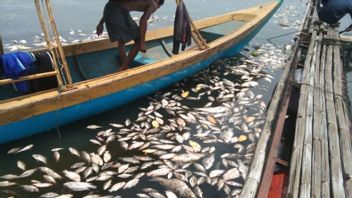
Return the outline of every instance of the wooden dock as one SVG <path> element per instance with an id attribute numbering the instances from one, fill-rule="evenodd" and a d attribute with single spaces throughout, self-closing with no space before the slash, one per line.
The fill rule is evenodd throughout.
<path id="1" fill-rule="evenodd" d="M 270 182 L 274 174 L 275 167 L 280 160 L 278 156 L 281 136 L 291 132 L 284 127 L 289 106 L 296 102 L 295 129 L 291 131 L 294 141 L 292 147 L 291 159 L 286 169 L 288 177 L 281 197 L 334 197 L 339 198 L 352 197 L 352 161 L 351 122 L 345 83 L 345 75 L 343 65 L 342 43 L 349 40 L 345 38 L 341 38 L 336 27 L 331 27 L 319 21 L 312 2 L 308 7 L 301 33 L 298 37 L 292 55 L 275 92 L 268 111 L 268 116 L 262 136 L 259 142 L 253 164 L 242 193 L 240 197 L 267 197 L 270 189 Z M 292 79 L 297 68 L 303 70 L 303 79 L 298 82 Z"/>
<path id="2" fill-rule="evenodd" d="M 344 71 L 341 59 L 340 44 L 337 40 L 339 36 L 337 29 L 314 23 L 309 46 L 304 65 L 303 79 L 301 86 L 298 114 L 296 124 L 295 138 L 290 166 L 288 193 L 289 197 L 352 197 L 352 156 L 349 111 L 346 104 L 348 100 L 345 96 L 343 80 L 344 78 Z"/>

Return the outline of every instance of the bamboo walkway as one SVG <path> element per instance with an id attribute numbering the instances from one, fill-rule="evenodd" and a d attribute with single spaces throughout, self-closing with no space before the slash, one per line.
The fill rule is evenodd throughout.
<path id="1" fill-rule="evenodd" d="M 344 77 L 344 71 L 341 59 L 339 36 L 338 31 L 334 28 L 321 25 L 316 23 L 313 27 L 309 46 L 304 65 L 303 81 L 301 87 L 293 151 L 291 159 L 288 192 L 289 197 L 336 197 L 340 198 L 352 196 L 352 154 L 351 143 L 350 122 L 347 105 L 347 98 L 345 98 L 343 81 Z"/>
<path id="2" fill-rule="evenodd" d="M 350 40 L 339 36 L 338 29 L 319 22 L 315 9 L 315 4 L 313 0 L 308 6 L 305 18 L 291 56 L 279 82 L 268 110 L 268 114 L 262 135 L 258 143 L 255 157 L 242 192 L 241 197 L 267 197 L 270 188 L 271 180 L 275 171 L 275 166 L 279 161 L 278 152 L 282 134 L 293 133 L 289 136 L 294 136 L 291 159 L 287 168 L 288 175 L 283 197 L 333 197 L 337 198 L 352 197 L 352 162 L 351 121 L 349 116 L 348 101 L 344 79 L 345 75 L 343 65 L 343 50 L 342 43 Z M 293 132 L 284 131 L 285 120 L 284 118 L 290 105 L 298 101 L 296 126 Z M 297 84 L 293 82 L 294 71 L 299 68 L 303 69 L 303 80 Z M 297 89 L 300 97 L 293 102 L 295 93 L 293 89 Z"/>

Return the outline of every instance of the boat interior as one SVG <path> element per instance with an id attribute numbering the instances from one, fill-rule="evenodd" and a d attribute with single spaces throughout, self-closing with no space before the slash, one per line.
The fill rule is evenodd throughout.
<path id="1" fill-rule="evenodd" d="M 112 43 L 107 39 L 98 40 L 64 46 L 63 47 L 70 74 L 72 78 L 72 83 L 83 83 L 86 81 L 99 78 L 102 78 L 107 75 L 116 73 L 120 66 L 120 61 L 116 43 Z M 196 23 L 200 33 L 204 39 L 209 44 L 214 42 L 218 39 L 237 31 L 247 22 L 255 18 L 256 15 L 247 13 L 235 12 L 224 15 L 201 20 Z M 171 27 L 149 31 L 146 36 L 148 52 L 146 53 L 138 53 L 130 67 L 131 68 L 140 67 L 158 62 L 162 60 L 169 59 L 176 55 L 172 54 L 173 42 L 173 28 Z M 10 83 L 1 83 L 2 81 L 6 80 L 0 72 L 0 100 L 0 101 L 5 102 L 10 99 L 25 95 L 17 91 L 14 82 Z M 192 45 L 187 47 L 185 51 L 180 51 L 180 55 L 189 51 L 198 49 L 196 42 L 192 39 Z M 127 52 L 133 43 L 131 42 L 126 45 L 126 50 Z M 43 51 L 43 49 L 31 51 L 34 53 Z M 47 78 L 56 79 L 55 75 Z M 27 94 L 34 94 L 39 91 L 35 91 Z"/>

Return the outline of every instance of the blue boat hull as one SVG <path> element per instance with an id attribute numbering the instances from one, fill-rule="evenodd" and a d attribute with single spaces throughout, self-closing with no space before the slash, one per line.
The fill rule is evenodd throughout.
<path id="1" fill-rule="evenodd" d="M 251 40 L 270 18 L 268 15 L 264 22 L 258 26 L 248 35 L 239 42 L 227 49 L 219 52 L 196 64 L 190 66 L 182 70 L 160 78 L 151 81 L 119 92 L 82 103 L 73 106 L 39 115 L 23 120 L 5 125 L 0 127 L 0 144 L 12 141 L 56 128 L 75 121 L 95 115 L 128 103 L 136 99 L 147 95 L 163 88 L 165 88 L 185 78 L 195 74 L 209 65 L 217 59 L 235 55 Z"/>

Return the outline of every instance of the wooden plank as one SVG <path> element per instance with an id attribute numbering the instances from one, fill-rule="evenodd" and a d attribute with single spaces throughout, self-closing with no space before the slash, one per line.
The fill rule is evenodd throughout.
<path id="1" fill-rule="evenodd" d="M 38 79 L 43 78 L 54 76 L 56 76 L 56 72 L 54 71 L 50 72 L 48 72 L 37 74 L 35 74 L 27 76 L 21 77 L 17 79 L 1 79 L 0 82 L 0 86 L 3 85 L 14 83 L 21 82 L 25 81 Z"/>
<path id="2" fill-rule="evenodd" d="M 281 107 L 282 107 L 280 112 L 278 116 L 277 126 L 275 128 L 275 132 L 274 132 L 269 153 L 267 157 L 267 160 L 262 178 L 261 184 L 258 191 L 257 197 L 268 197 L 269 191 L 271 191 L 271 186 L 273 185 L 269 182 L 266 181 L 271 181 L 273 180 L 275 168 L 277 164 L 278 160 L 278 155 L 280 148 L 280 140 L 281 142 L 284 127 L 287 113 L 291 96 L 292 88 L 291 86 L 290 86 L 286 88 L 286 92 L 283 96 L 283 101 Z"/>
<path id="3" fill-rule="evenodd" d="M 311 38 L 311 40 L 305 61 L 303 75 L 303 83 L 301 87 L 298 112 L 296 124 L 295 138 L 293 147 L 293 151 L 291 159 L 291 164 L 289 180 L 288 189 L 288 196 L 293 197 L 299 197 L 299 190 L 301 178 L 302 159 L 304 142 L 305 132 L 305 121 L 307 105 L 307 101 L 308 97 L 307 92 L 309 81 L 309 76 L 308 74 L 310 70 L 311 64 L 312 59 L 316 42 L 317 32 L 313 31 Z"/>
<path id="4" fill-rule="evenodd" d="M 334 102 L 334 97 L 333 95 L 334 91 L 332 82 L 333 70 L 333 47 L 328 45 L 327 56 L 326 73 L 325 78 L 326 82 L 325 86 L 326 92 L 327 119 L 328 125 L 328 130 L 329 148 L 331 167 L 331 174 L 332 196 L 341 198 L 345 197 L 343 182 L 341 158 L 340 157 L 341 154 L 339 146 L 339 138 L 337 124 L 335 107 Z M 329 27 L 328 31 L 332 31 Z"/>
<path id="5" fill-rule="evenodd" d="M 320 79 L 321 71 L 320 72 L 321 60 L 321 56 L 322 48 L 321 44 L 323 36 L 321 32 L 319 35 L 317 54 L 316 57 L 317 57 L 315 66 L 314 93 L 313 127 L 313 134 L 312 132 L 313 138 L 312 167 L 317 167 L 312 169 L 312 197 L 321 197 L 321 186 L 322 182 L 321 178 L 322 164 L 322 141 L 321 143 L 322 137 L 322 123 L 322 98 L 320 97 L 321 93 L 320 88 L 320 82 L 325 79 Z"/>

